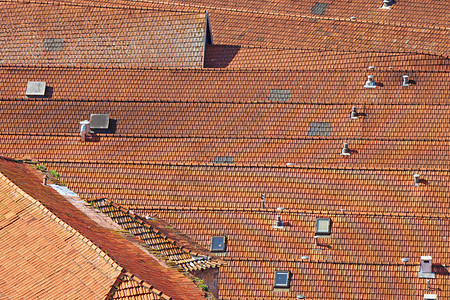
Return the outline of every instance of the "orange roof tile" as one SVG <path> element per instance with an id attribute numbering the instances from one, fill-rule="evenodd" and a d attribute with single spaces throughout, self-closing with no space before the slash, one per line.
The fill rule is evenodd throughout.
<path id="1" fill-rule="evenodd" d="M 52 94 L 50 98 L 62 100 L 74 100 L 108 102 L 131 102 L 135 103 L 148 101 L 193 102 L 217 102 L 242 103 L 269 102 L 270 89 L 285 89 L 290 91 L 289 103 L 314 103 L 341 104 L 370 103 L 397 104 L 402 103 L 447 104 L 450 97 L 448 90 L 450 86 L 450 72 L 426 72 L 389 69 L 349 71 L 344 70 L 298 71 L 229 71 L 210 70 L 206 71 L 192 70 L 143 70 L 51 68 L 24 68 L 11 66 L 0 69 L 2 87 L 0 99 L 24 99 L 28 81 L 45 81 Z M 380 86 L 374 89 L 363 88 L 368 75 L 373 75 L 375 80 Z M 415 84 L 406 87 L 402 87 L 402 76 L 406 73 Z M 111 87 L 110 81 L 120 81 L 122 85 Z M 146 80 L 147 84 L 142 86 L 142 80 Z"/>
<path id="2" fill-rule="evenodd" d="M 0 283 L 1 296 L 9 298 L 65 298 L 80 298 L 101 299 L 106 295 L 122 268 L 115 263 L 102 251 L 47 209 L 37 200 L 28 195 L 1 173 L 0 176 L 0 189 L 1 193 L 0 206 L 0 250 L 2 254 L 0 261 L 0 272 L 2 279 Z M 6 162 L 2 159 L 1 164 L 11 166 L 15 163 Z M 11 167 L 21 173 L 20 167 Z"/>
<path id="3" fill-rule="evenodd" d="M 0 38 L 1 64 L 42 65 L 97 66 L 179 68 L 202 68 L 206 35 L 205 31 L 207 19 L 205 13 L 182 13 L 146 10 L 87 7 L 51 4 L 21 3 L 2 2 L 0 6 L 5 15 L 1 22 L 3 27 L 8 28 Z"/>
<path id="4" fill-rule="evenodd" d="M 40 176 L 28 166 L 0 159 L 0 172 L 29 195 L 40 200 L 43 205 L 42 210 L 53 213 L 64 222 L 66 228 L 72 227 L 83 236 L 79 238 L 99 251 L 99 248 L 108 253 L 108 263 L 118 266 L 112 260 L 116 261 L 119 266 L 143 280 L 153 288 L 175 299 L 204 299 L 204 293 L 189 279 L 177 270 L 169 268 L 143 250 L 115 232 L 99 225 L 71 204 L 50 187 L 42 185 Z M 105 288 L 102 295 L 106 295 L 121 269 L 118 270 L 107 285 L 104 280 L 98 283 L 92 283 L 96 286 L 102 283 Z M 58 256 L 58 260 L 63 260 L 65 252 L 60 254 L 47 248 L 46 254 L 51 254 L 52 259 Z M 85 269 L 91 266 L 85 262 L 77 272 L 86 273 Z M 71 286 L 78 285 L 76 278 L 72 279 L 68 278 L 72 281 Z M 92 260 L 98 254 L 94 252 L 87 257 Z M 47 232 L 43 231 L 47 239 L 54 240 Z M 25 233 L 18 232 L 17 236 L 25 237 Z M 69 245 L 78 242 L 71 238 Z M 63 274 L 56 273 L 60 277 L 65 278 Z M 93 246 L 92 242 L 100 248 Z M 17 296 L 22 294 L 19 290 Z M 75 288 L 70 292 L 76 292 Z M 19 249 L 15 245 L 14 249 Z"/>

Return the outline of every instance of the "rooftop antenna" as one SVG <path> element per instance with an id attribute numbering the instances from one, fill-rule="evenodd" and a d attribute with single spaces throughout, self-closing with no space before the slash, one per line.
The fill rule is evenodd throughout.
<path id="1" fill-rule="evenodd" d="M 353 119 L 358 119 L 357 107 L 355 106 L 353 106 L 352 109 L 350 118 Z"/>
<path id="2" fill-rule="evenodd" d="M 263 208 L 264 210 L 265 206 L 266 198 L 265 194 L 262 194 L 261 199 L 261 208 Z"/>
<path id="3" fill-rule="evenodd" d="M 340 155 L 347 156 L 351 155 L 350 154 L 350 151 L 348 145 L 348 143 L 344 143 Z"/>
<path id="4" fill-rule="evenodd" d="M 367 78 L 368 78 L 366 82 L 365 83 L 364 87 L 367 88 L 375 88 L 376 86 L 376 84 L 373 78 L 375 76 L 371 75 L 368 75 Z"/>
<path id="5" fill-rule="evenodd" d="M 403 75 L 403 81 L 402 86 L 406 87 L 410 85 L 409 82 L 409 76 L 407 75 Z"/>

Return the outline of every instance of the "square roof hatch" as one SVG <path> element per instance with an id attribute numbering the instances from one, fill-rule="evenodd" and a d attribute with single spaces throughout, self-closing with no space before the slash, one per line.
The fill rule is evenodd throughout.
<path id="1" fill-rule="evenodd" d="M 331 231 L 331 219 L 327 218 L 317 218 L 316 221 L 316 235 L 322 237 L 330 237 Z"/>
<path id="2" fill-rule="evenodd" d="M 275 278 L 274 287 L 277 288 L 289 288 L 289 282 L 290 272 L 288 271 L 275 271 Z"/>
<path id="3" fill-rule="evenodd" d="M 109 124 L 110 116 L 109 114 L 91 114 L 90 117 L 90 128 L 93 129 L 107 129 L 109 128 Z"/>
<path id="4" fill-rule="evenodd" d="M 224 236 L 213 236 L 211 239 L 211 252 L 225 252 L 226 250 L 226 237 Z"/>
<path id="5" fill-rule="evenodd" d="M 43 96 L 45 95 L 46 87 L 46 82 L 32 81 L 28 81 L 27 86 L 26 92 L 26 96 Z"/>

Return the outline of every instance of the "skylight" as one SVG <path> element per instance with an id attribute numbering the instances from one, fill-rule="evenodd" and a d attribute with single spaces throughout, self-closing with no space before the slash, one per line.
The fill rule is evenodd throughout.
<path id="1" fill-rule="evenodd" d="M 46 82 L 30 81 L 27 84 L 26 92 L 26 96 L 43 96 L 45 95 L 46 87 Z"/>
<path id="2" fill-rule="evenodd" d="M 289 282 L 290 272 L 288 271 L 275 271 L 275 282 L 274 287 L 277 288 L 288 288 L 289 286 Z"/>
<path id="3" fill-rule="evenodd" d="M 224 236 L 213 236 L 211 239 L 211 251 L 214 252 L 225 252 L 226 250 L 226 237 Z"/>
<path id="4" fill-rule="evenodd" d="M 331 219 L 327 218 L 317 218 L 316 221 L 316 235 L 323 236 L 329 236 L 331 233 Z"/>
<path id="5" fill-rule="evenodd" d="M 90 128 L 93 129 L 108 129 L 110 116 L 109 114 L 91 114 L 90 117 Z"/>

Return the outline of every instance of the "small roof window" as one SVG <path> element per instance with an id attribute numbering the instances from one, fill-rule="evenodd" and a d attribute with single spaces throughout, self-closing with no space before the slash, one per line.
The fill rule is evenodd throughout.
<path id="1" fill-rule="evenodd" d="M 275 280 L 274 287 L 277 288 L 287 288 L 289 287 L 290 271 L 275 271 Z"/>
<path id="2" fill-rule="evenodd" d="M 211 239 L 211 251 L 214 252 L 225 252 L 226 250 L 226 237 L 224 236 L 213 236 Z"/>
<path id="3" fill-rule="evenodd" d="M 93 129 L 108 129 L 109 126 L 110 116 L 109 114 L 91 114 L 90 117 L 90 128 Z"/>
<path id="4" fill-rule="evenodd" d="M 45 96 L 46 86 L 46 82 L 30 81 L 27 83 L 26 96 L 30 96 L 34 97 L 39 96 Z"/>
<path id="5" fill-rule="evenodd" d="M 331 233 L 331 219 L 327 218 L 317 218 L 316 221 L 316 235 L 321 236 L 329 236 Z"/>

